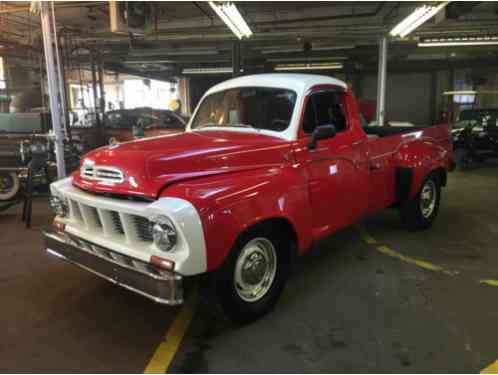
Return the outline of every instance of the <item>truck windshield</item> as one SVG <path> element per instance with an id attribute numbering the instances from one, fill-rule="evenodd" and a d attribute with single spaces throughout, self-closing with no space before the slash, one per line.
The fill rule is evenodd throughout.
<path id="1" fill-rule="evenodd" d="M 214 93 L 208 96 L 203 100 L 191 125 L 191 129 L 200 129 L 204 127 L 248 127 L 252 128 L 276 131 L 280 132 L 286 130 L 290 123 L 296 100 L 296 93 L 290 90 L 277 88 L 247 87 L 236 88 Z"/>

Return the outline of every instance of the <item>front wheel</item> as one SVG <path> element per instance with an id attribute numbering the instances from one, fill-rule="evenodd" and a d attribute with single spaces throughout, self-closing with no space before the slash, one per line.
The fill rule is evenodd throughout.
<path id="1" fill-rule="evenodd" d="M 434 174 L 430 174 L 424 181 L 418 194 L 412 199 L 401 204 L 400 210 L 400 214 L 402 222 L 408 230 L 421 230 L 429 228 L 437 216 L 439 209 L 441 194 L 441 188 L 439 178 Z"/>
<path id="2" fill-rule="evenodd" d="M 19 192 L 21 188 L 20 180 L 16 172 L 8 172 L 6 173 L 0 173 L 0 201 L 7 201 L 13 199 Z"/>
<path id="3" fill-rule="evenodd" d="M 289 274 L 290 246 L 290 241 L 281 234 L 277 234 L 267 228 L 260 228 L 259 230 L 249 232 L 241 237 L 225 263 L 216 275 L 216 289 L 222 307 L 227 316 L 232 320 L 239 323 L 248 323 L 258 318 L 271 310 L 280 296 Z"/>

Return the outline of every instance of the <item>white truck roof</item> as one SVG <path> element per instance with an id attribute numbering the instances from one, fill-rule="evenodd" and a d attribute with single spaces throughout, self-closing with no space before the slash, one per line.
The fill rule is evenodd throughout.
<path id="1" fill-rule="evenodd" d="M 243 76 L 228 80 L 214 86 L 207 91 L 206 95 L 216 92 L 232 88 L 239 87 L 257 86 L 258 87 L 274 87 L 290 89 L 294 91 L 299 95 L 304 93 L 313 86 L 317 85 L 328 84 L 336 85 L 346 89 L 347 85 L 342 81 L 331 77 L 312 74 L 299 74 L 277 73 L 271 73 L 267 74 L 260 74 Z"/>

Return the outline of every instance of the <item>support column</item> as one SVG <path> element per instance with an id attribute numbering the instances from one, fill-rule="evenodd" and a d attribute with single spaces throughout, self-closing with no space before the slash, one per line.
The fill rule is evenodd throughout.
<path id="1" fill-rule="evenodd" d="M 232 59 L 233 77 L 238 77 L 240 74 L 241 63 L 240 54 L 240 42 L 236 40 L 233 44 L 232 51 Z"/>
<path id="2" fill-rule="evenodd" d="M 378 73 L 377 96 L 377 121 L 380 126 L 384 126 L 385 122 L 386 112 L 385 114 L 386 91 L 387 69 L 387 64 L 388 42 L 387 37 L 382 37 L 380 41 L 379 48 L 379 58 Z"/>
<path id="3" fill-rule="evenodd" d="M 54 19 L 52 16 L 53 2 L 41 2 L 41 23 L 46 65 L 52 123 L 55 139 L 55 149 L 57 169 L 59 179 L 64 178 L 66 174 L 64 155 L 64 135 L 61 124 L 61 109 L 59 101 L 60 94 L 58 88 L 57 81 L 56 52 L 54 48 L 54 43 L 57 37 Z"/>
<path id="4" fill-rule="evenodd" d="M 100 100 L 99 104 L 101 115 L 102 113 L 102 118 L 103 118 L 106 108 L 105 98 L 104 85 L 104 63 L 102 59 L 102 56 L 99 54 L 97 58 L 98 68 L 98 79 L 100 95 Z"/>
<path id="5" fill-rule="evenodd" d="M 97 68 L 96 64 L 95 51 L 91 51 L 91 66 L 92 82 L 92 86 L 94 102 L 94 110 L 96 119 L 96 123 L 98 128 L 102 128 L 101 127 L 100 117 L 98 112 L 99 102 L 97 90 Z"/>
<path id="6" fill-rule="evenodd" d="M 454 91 L 455 89 L 455 79 L 456 75 L 455 68 L 452 63 L 450 66 L 448 78 L 448 91 Z M 456 107 L 454 101 L 454 96 L 450 96 L 449 98 L 449 102 L 448 107 L 450 112 L 448 118 L 449 123 L 454 123 L 454 122 L 456 118 L 455 113 L 455 109 Z"/>
<path id="7" fill-rule="evenodd" d="M 67 99 L 66 86 L 66 78 L 64 75 L 64 68 L 62 64 L 61 51 L 61 45 L 60 40 L 55 34 L 54 36 L 55 50 L 56 54 L 55 56 L 57 60 L 57 72 L 59 84 L 59 91 L 62 117 L 64 132 L 66 136 L 70 141 L 71 137 L 71 130 L 69 126 L 69 115 Z M 54 30 L 56 30 L 55 25 L 55 18 L 54 9 L 52 6 L 52 22 L 54 26 Z"/>
<path id="8" fill-rule="evenodd" d="M 430 109 L 430 125 L 432 125 L 436 123 L 438 115 L 437 114 L 438 110 L 437 109 L 438 96 L 437 89 L 438 85 L 437 84 L 437 71 L 431 71 L 430 76 L 430 82 L 431 80 L 430 89 L 429 101 L 428 105 Z"/>

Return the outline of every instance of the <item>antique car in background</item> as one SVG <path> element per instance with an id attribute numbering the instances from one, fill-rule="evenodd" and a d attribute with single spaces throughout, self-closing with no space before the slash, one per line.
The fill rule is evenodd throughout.
<path id="1" fill-rule="evenodd" d="M 48 115 L 43 113 L 0 113 L 0 201 L 7 201 L 15 198 L 22 188 L 21 175 L 26 169 L 26 164 L 21 155 L 21 146 L 24 142 L 28 141 L 35 135 L 45 134 L 50 129 L 50 120 Z"/>
<path id="2" fill-rule="evenodd" d="M 461 169 L 465 169 L 489 158 L 498 158 L 498 91 L 490 90 L 459 90 L 457 91 L 447 91 L 443 93 L 442 103 L 443 109 L 441 113 L 441 117 L 450 123 L 456 162 Z"/>
<path id="3" fill-rule="evenodd" d="M 187 123 L 183 117 L 169 110 L 160 110 L 145 107 L 141 108 L 116 110 L 106 112 L 103 118 L 101 127 L 97 126 L 97 121 L 94 115 L 90 121 L 86 121 L 84 126 L 76 124 L 71 127 L 71 132 L 73 139 L 77 139 L 84 144 L 88 150 L 111 143 L 118 143 L 132 140 L 136 138 L 145 137 L 150 137 L 176 133 L 184 131 Z"/>
<path id="4" fill-rule="evenodd" d="M 39 162 L 34 178 L 40 183 L 47 184 L 56 179 L 55 154 L 50 117 L 47 113 L 36 113 L 0 113 L 0 201 L 8 201 L 16 198 L 21 190 L 32 160 L 36 158 Z M 79 159 L 84 150 L 82 145 L 76 141 L 64 141 L 64 152 L 67 172 L 71 172 L 79 166 Z"/>
<path id="5" fill-rule="evenodd" d="M 498 108 L 480 108 L 478 109 L 467 109 L 460 112 L 457 122 L 453 125 L 452 130 L 453 142 L 457 164 L 464 169 L 469 167 L 477 162 L 481 162 L 490 158 L 498 158 Z"/>
<path id="6" fill-rule="evenodd" d="M 249 322 L 270 311 L 280 296 L 288 278 L 291 264 L 298 261 L 318 240 L 365 217 L 388 207 L 398 207 L 403 225 L 410 230 L 422 230 L 430 227 L 438 215 L 442 190 L 447 181 L 447 172 L 453 169 L 452 141 L 448 125 L 401 127 L 361 127 L 357 101 L 344 82 L 329 77 L 303 74 L 262 74 L 235 78 L 212 87 L 201 100 L 185 132 L 112 145 L 95 150 L 82 157 L 80 169 L 67 178 L 51 184 L 51 205 L 56 215 L 52 227 L 43 232 L 47 252 L 156 302 L 171 305 L 183 304 L 183 282 L 196 276 L 205 275 L 227 315 L 238 322 Z"/>

